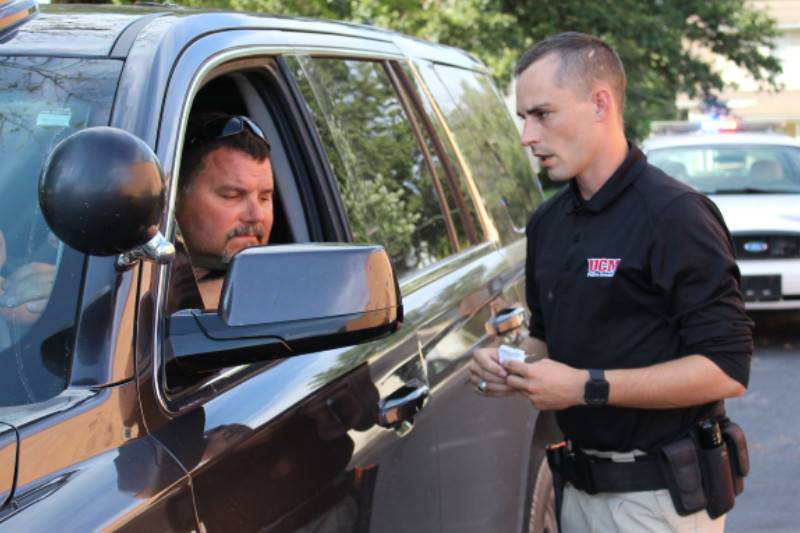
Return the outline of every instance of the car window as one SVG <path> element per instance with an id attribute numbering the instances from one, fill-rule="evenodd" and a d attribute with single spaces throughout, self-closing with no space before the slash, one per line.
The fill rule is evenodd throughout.
<path id="1" fill-rule="evenodd" d="M 522 236 L 522 231 L 528 218 L 542 200 L 541 190 L 530 159 L 521 145 L 515 124 L 489 76 L 476 72 L 454 67 L 423 62 L 419 66 L 420 73 L 442 111 L 450 129 L 454 134 L 484 200 L 486 209 L 492 216 L 504 241 L 508 242 Z"/>
<path id="2" fill-rule="evenodd" d="M 459 246 L 448 235 L 446 218 L 453 214 L 441 208 L 448 202 L 437 193 L 435 177 L 413 130 L 407 114 L 382 63 L 377 62 L 296 56 L 287 58 L 316 125 L 336 177 L 355 242 L 367 243 L 376 242 L 385 246 L 400 277 L 432 264 L 456 251 Z M 439 185 L 448 186 L 439 179 Z"/>
<path id="3" fill-rule="evenodd" d="M 7 406 L 40 402 L 58 394 L 65 388 L 70 369 L 73 331 L 81 281 L 83 255 L 65 245 L 50 231 L 39 209 L 37 194 L 38 179 L 48 154 L 57 143 L 75 131 L 90 126 L 108 124 L 113 96 L 121 65 L 119 61 L 39 57 L 0 57 L 0 162 L 0 256 L 0 363 L 0 405 Z"/>
<path id="4" fill-rule="evenodd" d="M 774 193 L 792 192 L 800 193 L 800 148 L 788 146 L 755 144 L 681 146 L 653 149 L 648 152 L 649 161 L 673 177 L 685 182 L 700 191 L 709 194 L 726 194 L 755 192 Z"/>
<path id="5" fill-rule="evenodd" d="M 448 135 L 441 121 L 437 117 L 431 100 L 408 64 L 403 64 L 401 68 L 404 78 L 409 81 L 409 91 L 418 101 L 425 114 L 424 120 L 428 121 L 441 145 L 437 156 L 433 162 L 447 168 L 442 169 L 443 174 L 449 170 L 448 177 L 452 176 L 451 190 L 461 191 L 455 198 L 458 204 L 455 208 L 454 219 L 457 214 L 457 223 L 461 225 L 474 242 L 481 242 L 486 240 L 475 208 L 475 204 L 470 200 L 471 196 L 466 186 L 466 180 L 463 171 L 453 150 L 453 146 L 447 141 Z"/>

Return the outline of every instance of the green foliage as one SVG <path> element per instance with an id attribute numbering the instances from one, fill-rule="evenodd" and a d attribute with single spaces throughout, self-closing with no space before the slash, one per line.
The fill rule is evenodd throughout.
<path id="1" fill-rule="evenodd" d="M 712 51 L 744 69 L 765 88 L 778 89 L 776 77 L 781 71 L 780 63 L 771 53 L 777 32 L 774 20 L 744 0 L 615 0 L 611 2 L 586 2 L 582 0 L 562 0 L 558 2 L 503 0 L 175 0 L 180 4 L 197 7 L 208 7 L 345 20 L 384 27 L 468 50 L 484 61 L 502 88 L 510 81 L 514 62 L 521 52 L 540 39 L 559 32 L 571 30 L 595 34 L 605 39 L 618 50 L 626 67 L 629 83 L 626 117 L 630 135 L 640 139 L 647 133 L 651 119 L 678 118 L 674 102 L 678 93 L 685 92 L 692 96 L 710 94 L 723 88 L 723 80 L 702 51 Z M 117 3 L 129 3 L 125 0 L 113 0 Z"/>
<path id="2" fill-rule="evenodd" d="M 514 14 L 525 32 L 514 40 L 524 48 L 545 36 L 565 30 L 581 31 L 598 35 L 615 47 L 622 59 L 628 76 L 626 120 L 629 135 L 638 139 L 646 135 L 651 119 L 678 118 L 674 103 L 678 92 L 684 92 L 692 96 L 710 94 L 723 88 L 723 80 L 709 62 L 711 51 L 745 69 L 766 88 L 778 89 L 776 77 L 781 71 L 780 62 L 770 54 L 775 46 L 772 41 L 778 34 L 774 20 L 742 0 L 723 0 L 711 2 L 696 0 L 673 1 L 667 0 L 616 0 L 612 2 L 583 2 L 573 1 L 546 3 L 521 3 L 505 0 L 501 9 Z"/>
<path id="3" fill-rule="evenodd" d="M 450 253 L 451 249 L 432 179 L 416 139 L 411 130 L 403 108 L 395 94 L 380 63 L 365 61 L 342 61 L 289 56 L 287 60 L 294 73 L 314 119 L 336 176 L 355 242 L 379 242 L 385 246 L 399 274 L 419 268 Z"/>

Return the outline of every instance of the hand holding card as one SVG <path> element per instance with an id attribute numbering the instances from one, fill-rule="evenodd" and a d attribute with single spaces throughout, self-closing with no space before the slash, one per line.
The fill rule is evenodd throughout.
<path id="1" fill-rule="evenodd" d="M 526 358 L 526 353 L 522 350 L 504 344 L 499 347 L 498 352 L 498 361 L 501 365 L 510 360 L 514 360 L 522 362 L 525 362 Z"/>

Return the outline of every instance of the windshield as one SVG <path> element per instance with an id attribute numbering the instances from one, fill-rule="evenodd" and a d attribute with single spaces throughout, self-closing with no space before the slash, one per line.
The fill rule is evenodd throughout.
<path id="1" fill-rule="evenodd" d="M 705 194 L 800 193 L 800 148 L 789 146 L 753 144 L 733 145 L 684 146 L 655 149 L 648 152 L 648 158 L 650 163 L 660 168 L 673 177 L 687 183 Z"/>
<path id="2" fill-rule="evenodd" d="M 37 182 L 47 156 L 54 145 L 73 132 L 88 126 L 107 125 L 121 61 L 39 57 L 0 57 L 0 204 L 0 405 L 7 406 L 40 402 L 58 394 L 66 387 L 70 368 L 74 326 L 84 257 L 65 245 L 51 233 L 40 212 L 37 197 Z"/>

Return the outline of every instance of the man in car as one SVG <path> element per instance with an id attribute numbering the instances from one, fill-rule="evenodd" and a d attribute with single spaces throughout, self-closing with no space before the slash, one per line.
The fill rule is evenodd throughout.
<path id="1" fill-rule="evenodd" d="M 16 269 L 6 278 L 0 276 L 0 316 L 18 325 L 27 326 L 32 324 L 38 319 L 45 307 L 52 291 L 55 274 L 55 265 L 42 262 L 29 262 Z M 0 269 L 5 265 L 7 257 L 6 244 L 4 234 L 0 231 Z M 4 344 L 0 339 L 0 345 Z"/>
<path id="2" fill-rule="evenodd" d="M 623 531 L 722 531 L 725 517 L 713 520 L 703 508 L 679 515 L 657 462 L 665 446 L 684 439 L 701 421 L 708 420 L 721 399 L 743 395 L 748 382 L 752 345 L 751 322 L 745 315 L 730 236 L 716 207 L 707 198 L 648 164 L 642 152 L 625 138 L 623 117 L 626 76 L 617 53 L 597 37 L 571 32 L 545 39 L 523 55 L 516 69 L 517 112 L 524 123 L 521 136 L 553 180 L 567 185 L 538 209 L 527 225 L 526 297 L 532 316 L 525 352 L 539 356 L 535 361 L 499 363 L 497 349 L 477 350 L 470 366 L 472 383 L 486 396 L 502 396 L 520 392 L 539 410 L 553 410 L 570 449 L 560 521 L 564 532 Z"/>
<path id="3" fill-rule="evenodd" d="M 176 211 L 179 230 L 188 251 L 205 309 L 217 309 L 226 267 L 236 253 L 248 247 L 267 244 L 273 223 L 273 182 L 269 143 L 260 128 L 247 117 L 203 112 L 190 120 L 183 155 Z"/>

